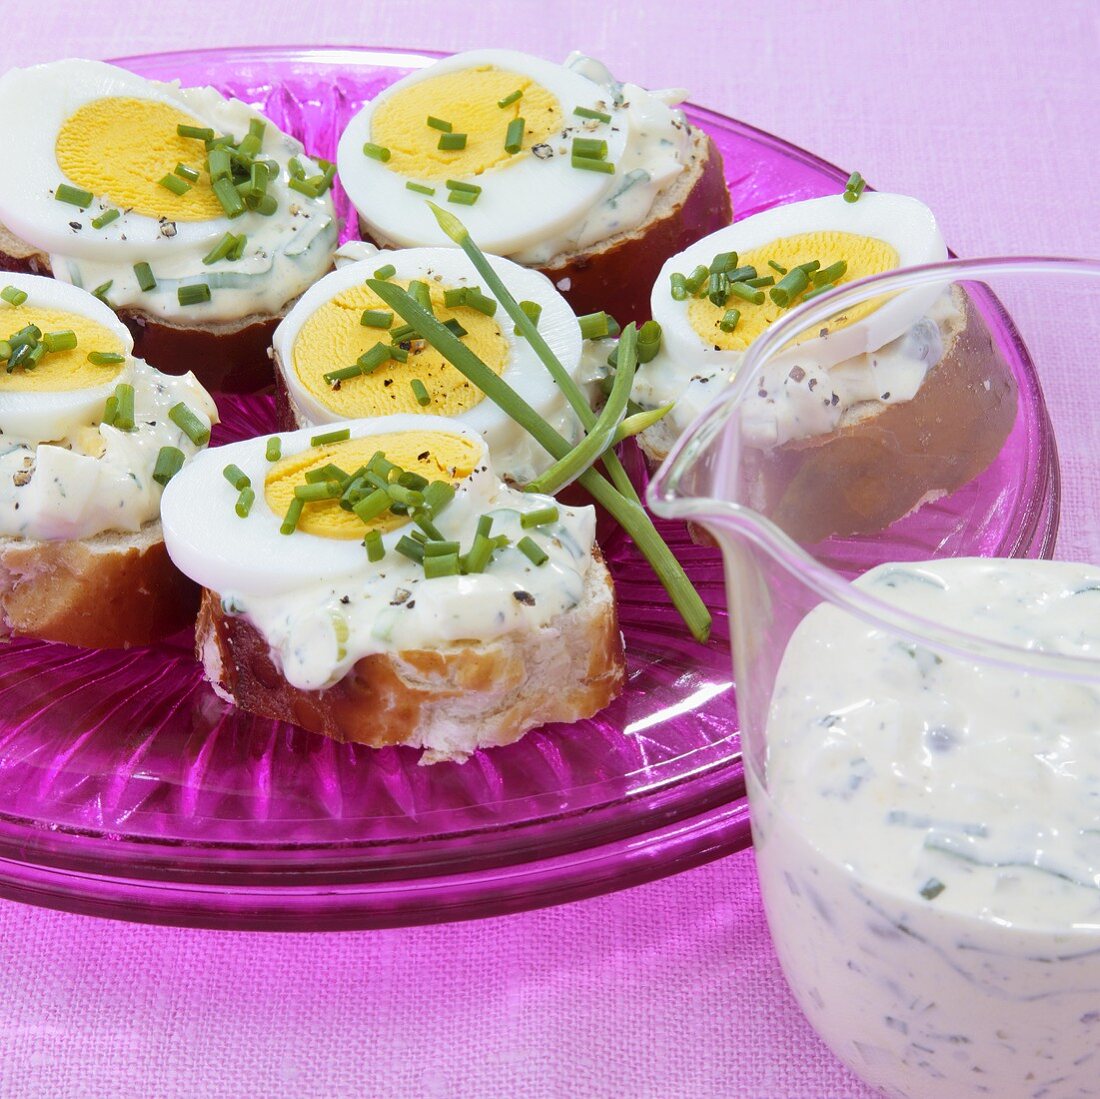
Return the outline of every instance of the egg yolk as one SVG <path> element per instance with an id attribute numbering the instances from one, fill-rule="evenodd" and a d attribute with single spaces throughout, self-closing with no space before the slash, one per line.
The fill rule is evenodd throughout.
<path id="1" fill-rule="evenodd" d="M 530 148 L 563 128 L 561 105 L 555 95 L 529 77 L 490 66 L 485 66 L 439 75 L 408 86 L 384 101 L 375 111 L 371 123 L 371 141 L 388 149 L 391 154 L 386 166 L 397 173 L 420 180 L 443 180 L 448 177 L 470 177 L 514 163 L 527 156 Z M 451 125 L 453 134 L 465 134 L 465 147 L 453 150 L 439 149 L 442 132 L 428 124 L 429 115 Z M 510 121 L 520 117 L 526 120 L 521 150 L 514 154 L 505 150 L 505 139 Z M 519 89 L 523 96 L 503 109 L 497 103 Z"/>
<path id="2" fill-rule="evenodd" d="M 819 231 L 780 239 L 748 252 L 739 254 L 738 266 L 754 266 L 760 276 L 773 275 L 777 282 L 783 277 L 768 266 L 769 259 L 788 270 L 801 264 L 817 260 L 823 270 L 841 259 L 847 262 L 847 269 L 836 285 L 897 268 L 899 261 L 898 253 L 890 244 L 878 239 L 836 231 Z M 767 288 L 762 288 L 764 302 L 758 305 L 732 295 L 723 306 L 717 306 L 705 296 L 691 301 L 688 311 L 689 323 L 702 340 L 714 347 L 726 350 L 743 351 L 775 321 L 788 311 L 772 301 Z M 871 301 L 846 309 L 843 321 L 836 321 L 832 327 L 839 328 L 852 324 L 874 311 L 878 303 Z M 720 323 L 727 310 L 735 308 L 742 314 L 733 332 L 722 331 Z"/>
<path id="3" fill-rule="evenodd" d="M 406 471 L 416 473 L 430 481 L 442 480 L 456 485 L 472 473 L 483 456 L 483 448 L 475 441 L 464 436 L 440 432 L 420 431 L 377 434 L 316 447 L 299 454 L 282 459 L 271 467 L 265 479 L 265 499 L 275 515 L 285 515 L 294 497 L 294 488 L 304 483 L 307 472 L 332 464 L 350 475 L 366 465 L 377 452 L 382 451 L 388 460 Z M 407 524 L 408 517 L 387 512 L 365 524 L 355 513 L 341 508 L 337 499 L 305 504 L 297 526 L 298 530 L 321 537 L 346 540 L 362 539 L 369 530 L 388 531 Z"/>
<path id="4" fill-rule="evenodd" d="M 112 381 L 126 363 L 100 366 L 87 361 L 88 352 L 97 351 L 127 355 L 128 350 L 117 335 L 97 322 L 81 315 L 25 303 L 19 306 L 0 308 L 0 339 L 5 339 L 29 325 L 36 325 L 44 335 L 67 330 L 76 334 L 76 348 L 45 353 L 32 370 L 16 367 L 10 374 L 0 365 L 0 392 L 55 392 L 77 390 L 101 386 Z"/>
<path id="5" fill-rule="evenodd" d="M 224 217 L 224 210 L 211 189 L 209 176 L 204 172 L 205 148 L 202 141 L 177 135 L 177 125 L 202 126 L 198 121 L 168 104 L 136 98 L 108 97 L 86 103 L 66 119 L 58 133 L 55 150 L 58 165 L 70 182 L 126 210 L 131 209 L 139 215 L 176 221 L 200 221 Z M 181 163 L 201 172 L 200 178 L 181 196 L 159 183 Z"/>
<path id="6" fill-rule="evenodd" d="M 417 340 L 410 342 L 408 358 L 403 364 L 392 358 L 371 373 L 340 382 L 338 390 L 324 380 L 325 373 L 354 364 L 361 355 L 377 343 L 390 344 L 390 330 L 360 324 L 364 310 L 391 311 L 366 285 L 357 285 L 341 292 L 318 308 L 301 327 L 292 349 L 293 368 L 305 389 L 324 406 L 348 419 L 400 413 L 425 413 L 453 417 L 472 409 L 485 395 L 429 345 Z M 444 305 L 445 285 L 428 282 L 433 310 L 440 323 L 455 319 L 467 333 L 461 339 L 494 373 L 501 374 L 509 361 L 509 346 L 495 320 L 468 306 L 448 307 Z M 427 406 L 420 406 L 410 385 L 413 379 L 421 379 L 431 399 Z M 395 314 L 391 328 L 405 323 Z"/>

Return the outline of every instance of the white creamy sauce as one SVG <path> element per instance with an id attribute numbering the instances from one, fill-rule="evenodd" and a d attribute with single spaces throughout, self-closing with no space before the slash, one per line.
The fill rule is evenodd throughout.
<path id="1" fill-rule="evenodd" d="M 649 91 L 630 83 L 619 83 L 602 63 L 575 51 L 566 59 L 565 66 L 607 89 L 607 97 L 601 108 L 611 115 L 613 129 L 618 120 L 629 120 L 630 140 L 616 167 L 616 184 L 595 208 L 587 211 L 583 219 L 565 232 L 508 257 L 527 265 L 541 265 L 562 254 L 589 248 L 613 236 L 630 231 L 645 222 L 659 195 L 674 183 L 690 161 L 692 146 L 691 132 L 682 111 L 674 108 L 687 96 L 684 90 Z M 585 123 L 571 123 L 559 137 L 548 143 L 552 155 L 568 156 L 572 137 L 586 135 Z"/>
<path id="2" fill-rule="evenodd" d="M 184 401 L 205 425 L 218 421 L 215 405 L 191 373 L 183 376 L 163 375 L 140 360 L 133 360 L 132 369 L 124 379 L 135 389 L 135 429 L 129 433 L 98 422 L 55 442 L 36 445 L 0 434 L 0 535 L 39 540 L 84 539 L 109 531 L 133 532 L 158 516 L 162 487 L 152 479 L 158 453 L 163 446 L 175 446 L 188 458 L 200 450 L 167 415 L 172 406 Z"/>
<path id="3" fill-rule="evenodd" d="M 230 222 L 220 218 L 213 235 L 197 231 L 203 224 L 161 221 L 158 238 L 138 256 L 125 240 L 126 217 L 96 231 L 89 223 L 111 204 L 97 200 L 86 210 L 72 215 L 79 233 L 94 236 L 102 258 L 93 259 L 56 254 L 49 256 L 54 276 L 90 291 L 110 281 L 106 297 L 113 308 L 135 308 L 159 317 L 202 324 L 235 320 L 256 314 L 277 313 L 329 269 L 339 230 L 330 193 L 314 199 L 288 188 L 288 161 L 297 156 L 310 176 L 322 171 L 293 136 L 281 133 L 269 121 L 263 140 L 261 158 L 279 163 L 280 176 L 269 184 L 268 193 L 276 198 L 279 208 L 269 217 L 250 210 Z M 197 117 L 211 119 L 219 132 L 240 136 L 248 131 L 249 121 L 260 116 L 243 102 L 224 98 L 212 88 L 175 89 L 176 96 L 193 107 Z M 201 262 L 226 230 L 247 235 L 247 243 L 240 261 L 220 260 L 208 265 Z M 211 290 L 211 301 L 181 307 L 176 293 L 182 284 L 206 282 Z M 142 291 L 132 266 L 140 259 L 147 260 L 158 283 L 151 291 Z"/>
<path id="4" fill-rule="evenodd" d="M 437 648 L 465 640 L 480 644 L 517 631 L 537 629 L 581 602 L 595 534 L 594 512 L 591 508 L 571 509 L 559 505 L 559 522 L 530 530 L 521 529 L 520 513 L 546 506 L 548 498 L 502 487 L 483 502 L 484 510 L 493 516 L 493 535 L 506 534 L 514 544 L 498 552 L 483 574 L 425 579 L 423 567 L 391 549 L 382 561 L 371 565 L 363 554 L 363 567 L 353 575 L 306 583 L 290 592 L 264 596 L 223 593 L 223 607 L 246 615 L 263 635 L 288 682 L 303 690 L 316 690 L 341 680 L 360 658 L 374 653 Z M 469 522 L 461 522 L 465 507 L 452 505 L 435 523 L 442 533 L 467 545 L 473 540 Z M 550 557 L 542 566 L 536 566 L 514 546 L 523 536 L 530 536 Z"/>
<path id="5" fill-rule="evenodd" d="M 889 405 L 907 402 L 915 396 L 928 373 L 940 360 L 963 322 L 963 312 L 948 291 L 904 334 L 886 345 L 827 367 L 816 361 L 811 351 L 786 353 L 781 362 L 768 363 L 755 391 L 745 397 L 741 414 L 745 441 L 763 449 L 832 432 L 853 409 L 873 413 Z M 657 428 L 661 436 L 679 437 L 693 421 L 723 395 L 724 387 L 734 381 L 745 352 L 719 351 L 701 347 L 700 361 L 689 365 L 663 348 L 651 362 L 639 367 L 632 389 L 632 399 L 647 409 L 675 402 L 675 406 Z"/>
<path id="6" fill-rule="evenodd" d="M 930 651 L 825 604 L 808 615 L 789 642 L 776 682 L 768 723 L 767 794 L 752 782 L 755 836 L 761 881 L 776 945 L 790 983 L 812 1023 L 856 1070 L 894 1096 L 1070 1097 L 1100 1095 L 1100 686 L 1059 681 Z M 1019 647 L 1088 658 L 1100 658 L 1100 567 L 1057 562 L 956 559 L 918 565 L 882 565 L 856 582 L 875 596 L 924 618 Z"/>

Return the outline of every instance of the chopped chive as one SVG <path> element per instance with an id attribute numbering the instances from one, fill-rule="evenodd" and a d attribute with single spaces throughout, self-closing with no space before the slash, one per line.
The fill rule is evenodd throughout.
<path id="1" fill-rule="evenodd" d="M 536 328 L 542 313 L 542 306 L 536 302 L 524 300 L 519 302 L 520 308 Z M 523 334 L 518 324 L 513 326 L 513 332 L 518 335 L 523 335 Z"/>
<path id="2" fill-rule="evenodd" d="M 296 529 L 304 507 L 304 502 L 297 498 L 293 498 L 290 503 L 284 518 L 280 526 L 280 534 L 287 535 L 293 534 Z"/>
<path id="3" fill-rule="evenodd" d="M 11 357 L 13 353 L 13 348 L 10 342 L 6 340 L 0 340 L 0 361 L 7 362 Z"/>
<path id="4" fill-rule="evenodd" d="M 454 317 L 444 322 L 444 327 L 448 328 L 456 337 L 461 338 L 467 334 L 467 331 Z"/>
<path id="5" fill-rule="evenodd" d="M 250 487 L 245 486 L 240 492 L 235 507 L 236 514 L 241 518 L 246 518 L 249 514 L 252 506 L 255 501 L 255 491 Z"/>
<path id="6" fill-rule="evenodd" d="M 515 90 L 496 102 L 498 107 L 503 109 L 518 101 L 522 96 L 524 92 L 520 89 Z"/>
<path id="7" fill-rule="evenodd" d="M 383 146 L 370 142 L 365 142 L 362 150 L 364 154 L 372 159 L 382 162 L 386 162 L 390 160 L 391 156 L 390 150 Z"/>
<path id="8" fill-rule="evenodd" d="M 186 458 L 179 448 L 172 446 L 163 446 L 158 452 L 152 476 L 153 480 L 164 487 L 182 467 Z"/>
<path id="9" fill-rule="evenodd" d="M 674 300 L 681 301 L 686 300 L 688 294 L 685 276 L 683 274 L 674 272 L 670 276 L 671 288 L 671 296 Z"/>
<path id="10" fill-rule="evenodd" d="M 719 323 L 719 328 L 727 333 L 733 332 L 736 328 L 741 316 L 740 311 L 735 308 L 732 308 L 725 311 Z"/>
<path id="11" fill-rule="evenodd" d="M 186 194 L 191 188 L 191 184 L 185 179 L 173 173 L 166 175 L 159 180 L 159 185 L 179 196 Z"/>
<path id="12" fill-rule="evenodd" d="M 800 266 L 791 269 L 770 291 L 770 297 L 775 304 L 783 308 L 788 307 L 795 298 L 805 290 L 809 282 L 809 276 Z"/>
<path id="13" fill-rule="evenodd" d="M 698 294 L 709 278 L 710 272 L 706 266 L 702 265 L 698 265 L 685 280 L 685 285 L 689 293 L 694 296 Z"/>
<path id="14" fill-rule="evenodd" d="M 487 537 L 491 534 L 493 519 L 492 515 L 488 514 L 484 514 L 479 517 L 477 524 L 477 533 L 482 536 Z"/>
<path id="15" fill-rule="evenodd" d="M 605 123 L 611 122 L 611 115 L 603 112 L 583 107 L 582 105 L 574 108 L 572 113 L 580 117 L 595 120 Z"/>
<path id="16" fill-rule="evenodd" d="M 529 529 L 558 521 L 559 517 L 559 509 L 555 506 L 546 506 L 521 514 L 521 525 L 523 529 Z"/>
<path id="17" fill-rule="evenodd" d="M 728 272 L 727 276 L 731 282 L 738 281 L 746 281 L 756 278 L 758 273 L 754 265 L 744 265 Z"/>
<path id="18" fill-rule="evenodd" d="M 33 344 L 40 340 L 42 335 L 41 329 L 37 325 L 31 324 L 21 329 L 8 337 L 9 342 L 14 345 L 25 344 Z"/>
<path id="19" fill-rule="evenodd" d="M 262 141 L 255 135 L 250 133 L 243 138 L 238 144 L 235 153 L 231 154 L 239 161 L 250 162 L 259 153 L 262 146 Z"/>
<path id="20" fill-rule="evenodd" d="M 269 171 L 263 162 L 255 161 L 250 167 L 246 190 L 244 196 L 246 203 L 253 208 L 257 208 L 265 197 L 269 180 Z"/>
<path id="21" fill-rule="evenodd" d="M 90 351 L 87 356 L 87 360 L 94 365 L 104 366 L 107 365 L 116 365 L 125 361 L 125 356 L 119 353 L 112 352 Z"/>
<path id="22" fill-rule="evenodd" d="M 190 183 L 194 183 L 198 181 L 200 177 L 200 172 L 193 168 L 180 162 L 175 165 L 174 174 L 180 177 Z"/>
<path id="23" fill-rule="evenodd" d="M 418 526 L 424 538 L 428 539 L 425 545 L 447 545 L 446 541 L 440 531 L 435 526 L 430 517 L 421 512 L 415 517 L 414 521 Z M 421 534 L 414 530 L 413 536 L 421 540 Z M 454 552 L 458 553 L 459 549 L 456 543 Z"/>
<path id="24" fill-rule="evenodd" d="M 494 548 L 491 540 L 479 530 L 470 551 L 466 556 L 466 572 L 471 573 L 481 573 L 490 562 Z"/>
<path id="25" fill-rule="evenodd" d="M 844 198 L 846 202 L 852 203 L 858 201 L 865 188 L 866 182 L 858 171 L 852 173 L 846 183 L 845 187 Z"/>
<path id="26" fill-rule="evenodd" d="M 183 124 L 177 124 L 177 131 L 178 136 L 196 139 L 206 141 L 212 141 L 216 138 L 213 129 Z"/>
<path id="27" fill-rule="evenodd" d="M 244 213 L 246 209 L 245 204 L 230 177 L 224 177 L 215 180 L 213 184 L 213 191 L 228 218 L 233 219 Z"/>
<path id="28" fill-rule="evenodd" d="M 423 383 L 420 379 L 413 379 L 410 384 L 413 393 L 419 405 L 423 407 L 431 403 L 431 397 Z"/>
<path id="29" fill-rule="evenodd" d="M 251 485 L 251 481 L 247 474 L 235 464 L 229 463 L 223 470 L 223 475 L 233 488 L 239 491 Z"/>
<path id="30" fill-rule="evenodd" d="M 807 301 L 815 297 L 825 293 L 835 288 L 836 282 L 826 282 L 815 286 L 813 289 L 804 294 L 802 300 Z"/>
<path id="31" fill-rule="evenodd" d="M 356 377 L 362 376 L 364 372 L 358 364 L 328 372 L 323 375 L 324 382 L 332 387 L 338 384 Z"/>
<path id="32" fill-rule="evenodd" d="M 607 337 L 611 331 L 611 317 L 604 311 L 584 315 L 578 318 L 578 322 L 583 339 L 595 340 Z"/>
<path id="33" fill-rule="evenodd" d="M 148 263 L 143 261 L 133 266 L 134 273 L 137 279 L 139 287 L 143 292 L 148 292 L 156 288 L 157 283 L 155 278 Z"/>
<path id="34" fill-rule="evenodd" d="M 356 503 L 351 510 L 365 523 L 369 522 L 381 515 L 390 507 L 391 499 L 387 491 L 381 488 L 375 488 L 372 492 Z"/>
<path id="35" fill-rule="evenodd" d="M 254 117 L 249 120 L 249 136 L 255 137 L 262 140 L 266 131 L 266 120 Z"/>
<path id="36" fill-rule="evenodd" d="M 29 345 L 29 350 L 24 363 L 24 369 L 34 369 L 47 351 L 46 346 L 41 343 Z"/>
<path id="37" fill-rule="evenodd" d="M 437 516 L 448 506 L 455 496 L 455 490 L 453 485 L 445 481 L 432 481 L 424 490 L 424 500 L 433 517 Z"/>
<path id="38" fill-rule="evenodd" d="M 743 281 L 728 282 L 728 288 L 729 292 L 745 301 L 758 305 L 764 302 L 765 296 L 763 291 L 749 286 Z"/>
<path id="39" fill-rule="evenodd" d="M 223 148 L 215 148 L 210 150 L 207 156 L 207 169 L 213 184 L 222 179 L 232 179 L 232 165 L 229 151 Z"/>
<path id="40" fill-rule="evenodd" d="M 526 124 L 524 117 L 516 117 L 509 122 L 506 132 L 504 145 L 505 151 L 511 154 L 515 154 L 521 151 Z"/>
<path id="41" fill-rule="evenodd" d="M 348 474 L 333 463 L 328 463 L 324 466 L 305 472 L 305 481 L 310 484 L 322 481 L 336 481 L 345 482 L 349 480 Z"/>
<path id="42" fill-rule="evenodd" d="M 63 183 L 57 186 L 54 195 L 56 200 L 83 208 L 87 208 L 92 202 L 94 197 L 92 192 Z"/>
<path id="43" fill-rule="evenodd" d="M 419 193 L 427 195 L 435 195 L 435 188 L 430 186 L 409 180 L 405 185 L 406 189 Z"/>
<path id="44" fill-rule="evenodd" d="M 645 322 L 638 331 L 637 342 L 637 358 L 639 363 L 647 363 L 653 360 L 660 349 L 663 334 L 661 326 L 656 320 L 650 320 Z"/>
<path id="45" fill-rule="evenodd" d="M 430 578 L 459 575 L 459 557 L 457 553 L 437 556 L 433 555 L 426 555 L 423 562 L 425 577 Z"/>
<path id="46" fill-rule="evenodd" d="M 456 308 L 465 305 L 467 292 L 467 288 L 452 288 L 444 290 L 444 305 L 449 308 Z M 412 329 L 411 326 L 403 326 L 409 328 L 411 333 Z"/>
<path id="47" fill-rule="evenodd" d="M 45 333 L 42 339 L 47 351 L 52 353 L 62 351 L 71 350 L 77 347 L 77 336 L 72 330 L 61 330 Z"/>
<path id="48" fill-rule="evenodd" d="M 116 410 L 113 425 L 121 431 L 133 431 L 135 418 L 134 403 L 135 392 L 133 386 L 126 383 L 121 383 L 115 388 Z"/>
<path id="49" fill-rule="evenodd" d="M 419 474 L 414 471 L 402 471 L 396 479 L 397 483 L 418 491 L 421 491 L 427 487 L 429 483 L 428 479 Z"/>
<path id="50" fill-rule="evenodd" d="M 919 890 L 919 894 L 925 899 L 931 901 L 940 895 L 946 888 L 945 884 L 937 878 L 930 878 L 926 882 Z"/>
<path id="51" fill-rule="evenodd" d="M 716 254 L 709 266 L 709 271 L 711 274 L 720 273 L 728 273 L 736 268 L 738 264 L 738 253 L 734 251 Z"/>
<path id="52" fill-rule="evenodd" d="M 391 343 L 395 343 L 403 341 L 415 334 L 415 329 L 410 325 L 405 324 L 393 329 L 390 332 Z"/>
<path id="53" fill-rule="evenodd" d="M 234 262 L 240 260 L 247 242 L 247 234 L 241 233 L 237 235 L 235 244 L 225 258 Z"/>
<path id="54" fill-rule="evenodd" d="M 764 276 L 744 280 L 746 285 L 755 288 L 764 288 L 769 287 L 775 284 L 775 280 L 773 276 Z"/>
<path id="55" fill-rule="evenodd" d="M 388 311 L 374 310 L 369 309 L 362 312 L 360 320 L 360 325 L 368 327 L 386 329 L 390 328 L 393 322 L 394 314 Z"/>
<path id="56" fill-rule="evenodd" d="M 409 282 L 407 290 L 410 296 L 425 310 L 431 313 L 432 309 L 430 291 L 428 284 L 422 280 L 416 279 Z"/>
<path id="57" fill-rule="evenodd" d="M 389 348 L 389 354 L 391 359 L 398 362 L 404 363 L 408 361 L 409 351 L 399 345 L 391 345 Z"/>
<path id="58" fill-rule="evenodd" d="M 323 481 L 308 484 L 296 485 L 294 489 L 294 497 L 305 502 L 321 502 L 326 500 L 339 498 L 344 493 L 339 481 Z"/>
<path id="59" fill-rule="evenodd" d="M 723 273 L 712 273 L 708 277 L 706 296 L 713 304 L 719 307 L 724 306 L 730 291 L 730 285 L 728 277 Z"/>
<path id="60" fill-rule="evenodd" d="M 449 190 L 467 192 L 475 194 L 481 194 L 482 188 L 478 185 L 461 181 L 447 179 L 446 186 Z"/>
<path id="61" fill-rule="evenodd" d="M 398 542 L 395 547 L 396 551 L 420 564 L 424 559 L 424 553 L 423 546 L 416 540 L 407 536 L 403 536 Z"/>
<path id="62" fill-rule="evenodd" d="M 452 203 L 461 205 L 472 206 L 478 201 L 481 194 L 467 191 L 457 191 L 453 190 L 448 192 L 447 200 Z"/>
<path id="63" fill-rule="evenodd" d="M 350 428 L 345 428 L 313 436 L 310 440 L 310 447 L 316 447 L 338 442 L 344 441 L 350 438 Z"/>
<path id="64" fill-rule="evenodd" d="M 467 136 L 465 133 L 456 133 L 448 132 L 441 134 L 437 147 L 441 150 L 448 151 L 457 151 L 466 148 Z"/>
<path id="65" fill-rule="evenodd" d="M 106 399 L 102 421 L 109 426 L 113 426 L 117 417 L 118 407 L 118 396 L 112 395 Z M 9 373 L 12 368 L 9 365 Z M 13 361 L 15 357 L 13 354 Z"/>
<path id="66" fill-rule="evenodd" d="M 467 288 L 465 305 L 491 317 L 495 314 L 498 304 L 496 300 L 485 295 L 474 288 Z"/>
<path id="67" fill-rule="evenodd" d="M 265 453 L 266 460 L 269 462 L 277 462 L 281 457 L 281 440 L 279 436 L 271 436 L 267 441 Z"/>
<path id="68" fill-rule="evenodd" d="M 24 303 L 27 299 L 28 295 L 26 291 L 10 285 L 0 291 L 0 298 L 7 302 L 13 306 L 18 306 Z"/>
<path id="69" fill-rule="evenodd" d="M 169 418 L 187 435 L 191 442 L 197 446 L 205 445 L 210 439 L 210 429 L 186 403 L 180 402 L 172 407 L 169 411 Z"/>
<path id="70" fill-rule="evenodd" d="M 177 290 L 177 298 L 180 305 L 185 306 L 200 304 L 211 301 L 211 289 L 205 282 L 180 286 Z"/>
<path id="71" fill-rule="evenodd" d="M 121 216 L 120 211 L 115 208 L 108 208 L 90 222 L 94 229 L 101 229 Z"/>
<path id="72" fill-rule="evenodd" d="M 807 276 L 812 276 L 820 267 L 820 261 L 815 260 L 798 265 L 798 268 L 802 270 Z"/>
<path id="73" fill-rule="evenodd" d="M 288 162 L 288 173 L 291 178 L 300 179 L 304 179 L 306 174 L 303 166 L 300 160 L 297 156 L 292 156 Z"/>
<path id="74" fill-rule="evenodd" d="M 825 283 L 834 283 L 846 273 L 848 264 L 846 260 L 841 259 L 832 264 L 828 267 L 817 271 L 813 274 L 813 279 L 815 286 L 819 286 Z"/>
<path id="75" fill-rule="evenodd" d="M 106 295 L 113 285 L 113 278 L 99 285 L 91 291 L 92 295 L 108 306 L 111 303 L 107 300 Z"/>
<path id="76" fill-rule="evenodd" d="M 571 151 L 573 156 L 602 160 L 606 159 L 608 151 L 608 145 L 606 140 L 581 137 L 577 137 L 572 140 Z"/>
<path id="77" fill-rule="evenodd" d="M 432 540 L 425 544 L 425 557 L 432 557 L 445 556 L 451 554 L 457 554 L 460 550 L 460 545 L 458 541 L 432 538 Z M 432 532 L 428 532 L 430 538 Z"/>
<path id="78" fill-rule="evenodd" d="M 535 565 L 540 566 L 546 563 L 549 559 L 549 555 L 532 539 L 528 536 L 523 536 L 515 546 Z"/>
<path id="79" fill-rule="evenodd" d="M 363 544 L 367 551 L 368 561 L 375 562 L 382 560 L 385 555 L 385 549 L 381 534 L 378 530 L 372 530 L 364 537 Z"/>
<path id="80" fill-rule="evenodd" d="M 396 272 L 395 266 L 391 264 L 388 264 L 374 271 L 374 277 L 383 281 L 393 277 Z"/>
<path id="81" fill-rule="evenodd" d="M 779 275 L 786 275 L 788 269 L 773 260 L 768 260 L 768 265 L 774 269 Z"/>
<path id="82" fill-rule="evenodd" d="M 427 125 L 444 133 L 449 133 L 453 132 L 453 125 L 449 122 L 430 115 L 427 118 Z"/>
<path id="83" fill-rule="evenodd" d="M 212 264 L 228 257 L 237 245 L 237 235 L 227 231 L 218 242 L 201 260 L 204 265 Z"/>
<path id="84" fill-rule="evenodd" d="M 614 174 L 615 166 L 612 162 L 588 157 L 583 157 L 575 154 L 571 156 L 571 166 L 576 169 Z"/>
<path id="85" fill-rule="evenodd" d="M 390 482 L 386 487 L 387 492 L 395 503 L 410 507 L 420 507 L 423 503 L 423 496 L 420 491 L 407 488 L 398 482 Z"/>

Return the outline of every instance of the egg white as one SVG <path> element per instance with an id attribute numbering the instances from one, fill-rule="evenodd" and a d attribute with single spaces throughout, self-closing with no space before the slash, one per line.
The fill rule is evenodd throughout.
<path id="1" fill-rule="evenodd" d="M 397 279 L 439 280 L 444 286 L 478 285 L 482 282 L 466 255 L 459 248 L 422 248 L 375 252 L 369 259 L 341 266 L 313 285 L 299 300 L 277 328 L 273 338 L 276 360 L 293 404 L 311 424 L 328 424 L 344 418 L 321 403 L 303 386 L 293 366 L 295 342 L 304 323 L 321 306 L 346 289 L 372 278 L 375 270 L 387 263 L 395 266 Z M 582 339 L 575 314 L 545 275 L 492 255 L 488 260 L 516 299 L 534 301 L 542 307 L 537 328 L 567 372 L 576 379 L 582 367 Z M 514 333 L 514 324 L 501 307 L 495 316 L 508 351 L 502 378 L 541 415 L 552 419 L 563 398 L 560 390 L 526 339 Z M 514 472 L 530 452 L 531 443 L 523 429 L 487 397 L 454 419 L 485 438 L 497 468 L 504 473 Z M 388 334 L 379 329 L 379 339 L 384 342 Z"/>
<path id="2" fill-rule="evenodd" d="M 705 366 L 718 367 L 741 361 L 744 351 L 716 350 L 691 326 L 689 315 L 691 300 L 675 301 L 670 294 L 670 276 L 675 272 L 687 274 L 700 265 L 709 265 L 716 254 L 731 251 L 744 253 L 783 238 L 818 231 L 836 231 L 883 240 L 897 250 L 899 268 L 946 260 L 947 249 L 931 209 L 909 196 L 867 191 L 856 203 L 846 202 L 840 194 L 779 206 L 744 219 L 699 240 L 664 263 L 651 294 L 651 313 L 662 326 L 662 352 L 681 365 L 686 376 Z M 826 340 L 817 338 L 799 344 L 798 355 L 824 368 L 881 347 L 903 334 L 922 318 L 944 288 L 934 285 L 911 290 L 886 302 L 862 320 L 832 331 Z"/>
<path id="3" fill-rule="evenodd" d="M 66 439 L 76 428 L 94 423 L 101 417 L 107 398 L 112 395 L 117 384 L 129 381 L 133 371 L 133 337 L 110 308 L 86 291 L 47 277 L 6 272 L 0 274 L 0 285 L 17 287 L 28 295 L 27 304 L 60 310 L 90 319 L 112 332 L 121 343 L 127 360 L 118 371 L 104 370 L 110 380 L 100 386 L 64 391 L 36 391 L 6 392 L 0 374 L 0 434 L 21 442 L 34 443 Z M 0 307 L 0 339 L 11 334 L 4 329 L 4 308 Z"/>
<path id="4" fill-rule="evenodd" d="M 283 536 L 279 529 L 284 516 L 275 514 L 266 502 L 263 483 L 273 464 L 266 459 L 267 435 L 208 450 L 197 455 L 168 483 L 160 504 L 166 549 L 179 570 L 204 587 L 220 593 L 230 591 L 253 596 L 279 595 L 325 580 L 364 574 L 385 569 L 385 562 L 370 563 L 360 539 L 332 539 L 299 531 Z M 469 540 L 497 484 L 483 439 L 465 425 L 444 417 L 404 415 L 341 422 L 353 439 L 397 432 L 440 432 L 463 436 L 479 444 L 482 457 L 473 473 L 455 486 L 457 495 L 435 523 L 446 536 Z M 238 493 L 223 476 L 223 469 L 233 462 L 250 478 L 256 497 L 249 516 L 242 519 L 234 512 Z M 312 427 L 279 434 L 282 459 L 308 451 L 318 430 Z M 410 527 L 405 525 L 381 535 L 388 554 Z"/>
<path id="5" fill-rule="evenodd" d="M 572 114 L 576 106 L 599 110 L 608 93 L 604 87 L 565 67 L 517 51 L 489 49 L 461 53 L 414 72 L 383 91 L 351 120 L 340 139 L 337 160 L 342 185 L 369 229 L 383 242 L 406 246 L 450 243 L 436 223 L 423 195 L 407 190 L 405 176 L 364 155 L 363 144 L 371 140 L 371 118 L 380 105 L 409 86 L 443 74 L 486 65 L 528 76 L 559 99 L 564 125 L 575 126 L 585 122 Z M 484 188 L 475 205 L 454 208 L 482 249 L 502 254 L 518 252 L 572 227 L 619 183 L 619 175 L 573 169 L 569 153 L 570 139 L 555 135 L 549 141 L 556 155 L 544 161 L 529 153 L 516 163 L 495 168 L 466 180 Z M 630 137 L 627 113 L 616 114 L 614 123 L 583 128 L 584 135 L 607 140 L 609 161 L 618 163 Z M 440 183 L 432 200 L 446 207 L 446 188 Z"/>

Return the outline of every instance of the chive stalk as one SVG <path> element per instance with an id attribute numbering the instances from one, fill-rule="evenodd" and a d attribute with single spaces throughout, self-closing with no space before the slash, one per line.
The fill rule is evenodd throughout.
<path id="1" fill-rule="evenodd" d="M 627 438 L 638 434 L 657 423 L 676 406 L 673 402 L 654 409 L 641 411 L 625 418 L 621 421 L 615 433 L 614 441 L 615 445 Z"/>

